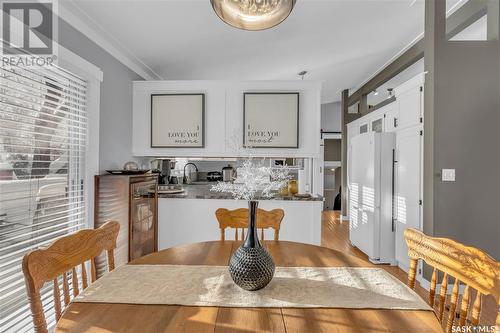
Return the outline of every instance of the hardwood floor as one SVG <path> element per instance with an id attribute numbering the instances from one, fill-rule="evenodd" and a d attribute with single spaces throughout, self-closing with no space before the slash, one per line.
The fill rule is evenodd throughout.
<path id="1" fill-rule="evenodd" d="M 360 250 L 352 246 L 349 240 L 349 222 L 340 220 L 340 212 L 336 211 L 324 211 L 322 215 L 321 245 L 325 247 L 341 251 L 348 254 L 353 255 L 368 261 L 368 257 Z M 483 297 L 480 325 L 494 325 L 495 323 L 499 308 L 493 297 L 489 296 L 487 297 Z M 377 265 L 376 267 L 382 268 L 397 278 L 405 283 L 407 282 L 407 273 L 398 267 L 386 265 Z M 428 292 L 416 282 L 415 290 L 423 299 L 428 300 Z"/>

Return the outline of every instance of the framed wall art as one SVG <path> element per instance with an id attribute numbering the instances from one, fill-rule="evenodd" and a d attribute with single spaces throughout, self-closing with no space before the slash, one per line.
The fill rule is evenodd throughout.
<path id="1" fill-rule="evenodd" d="M 244 109 L 243 122 L 244 130 L 243 143 L 245 147 L 268 148 L 299 148 L 299 92 L 260 92 L 256 93 L 252 92 L 248 92 L 244 94 Z"/>
<path id="2" fill-rule="evenodd" d="M 201 93 L 189 93 L 184 94 L 151 94 L 151 148 L 203 148 L 205 135 L 204 131 L 205 115 L 205 94 Z"/>

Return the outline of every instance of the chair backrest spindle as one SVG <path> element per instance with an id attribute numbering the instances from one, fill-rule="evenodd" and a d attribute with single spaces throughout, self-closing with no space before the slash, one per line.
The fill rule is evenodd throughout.
<path id="1" fill-rule="evenodd" d="M 463 326 L 465 325 L 468 312 L 469 308 L 470 290 L 468 285 L 466 285 L 462 296 L 460 311 L 459 326 Z"/>
<path id="2" fill-rule="evenodd" d="M 235 240 L 238 240 L 238 229 L 242 229 L 241 236 L 241 240 L 245 240 L 245 233 L 244 231 L 248 224 L 248 209 L 244 208 L 230 210 L 223 208 L 218 208 L 215 214 L 219 223 L 220 231 L 220 240 L 225 241 L 225 228 L 235 228 Z M 284 211 L 281 209 L 276 209 L 269 211 L 258 209 L 257 212 L 257 216 L 256 225 L 257 229 L 261 229 L 260 239 L 264 241 L 264 229 L 270 228 L 274 229 L 274 240 L 279 240 L 279 234 L 280 226 L 284 216 Z"/>
<path id="3" fill-rule="evenodd" d="M 433 308 L 434 308 L 434 301 L 436 288 L 437 280 L 437 269 L 435 268 L 434 267 L 431 279 L 431 283 L 429 293 L 429 300 L 428 304 Z"/>
<path id="4" fill-rule="evenodd" d="M 83 263 L 79 266 L 81 266 L 81 270 L 82 284 L 83 289 L 86 289 L 88 285 L 88 279 L 86 271 L 85 263 Z"/>
<path id="5" fill-rule="evenodd" d="M 59 280 L 60 275 L 62 279 L 63 299 L 65 307 L 71 302 L 68 272 L 71 272 L 71 286 L 73 298 L 77 296 L 80 292 L 77 267 L 80 267 L 83 290 L 88 286 L 85 263 L 91 260 L 91 268 L 92 282 L 95 281 L 96 271 L 94 258 L 104 251 L 108 251 L 108 270 L 114 269 L 113 249 L 116 248 L 116 240 L 119 229 L 119 222 L 109 221 L 96 230 L 89 229 L 81 230 L 73 234 L 59 238 L 46 248 L 32 251 L 26 254 L 23 259 L 23 271 L 32 314 L 35 332 L 47 333 L 47 326 L 40 295 L 40 290 L 46 282 L 52 281 L 53 285 L 54 305 L 56 320 L 60 318 L 62 313 Z"/>
<path id="6" fill-rule="evenodd" d="M 61 305 L 60 292 L 58 279 L 57 277 L 53 280 L 54 300 L 54 305 L 56 320 L 60 320 L 59 319 L 61 315 Z"/>
<path id="7" fill-rule="evenodd" d="M 448 284 L 448 274 L 444 273 L 441 285 L 439 297 L 438 319 L 441 321 L 443 320 L 444 312 L 444 308 L 446 303 L 446 299 Z"/>
<path id="8" fill-rule="evenodd" d="M 471 326 L 478 326 L 481 310 L 481 295 L 492 295 L 500 305 L 500 262 L 496 261 L 486 253 L 476 248 L 466 246 L 450 239 L 430 237 L 412 228 L 405 230 L 404 236 L 408 247 L 408 252 L 411 262 L 408 278 L 408 285 L 413 288 L 415 284 L 417 263 L 420 259 L 433 268 L 429 297 L 429 305 L 433 307 L 438 273 L 442 271 L 443 277 L 439 293 L 439 301 L 436 316 L 445 326 L 445 332 L 452 332 L 456 317 L 459 317 L 458 324 L 463 327 L 466 323 L 470 305 L 472 288 L 477 292 L 472 307 Z M 450 296 L 448 318 L 444 317 L 449 278 L 454 278 L 453 288 Z M 465 285 L 458 313 L 457 312 L 459 297 L 460 283 Z M 497 312 L 497 325 L 500 321 L 500 316 Z"/>

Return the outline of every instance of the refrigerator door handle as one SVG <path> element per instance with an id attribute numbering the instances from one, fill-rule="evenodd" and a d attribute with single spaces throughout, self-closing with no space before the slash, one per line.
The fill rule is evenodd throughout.
<path id="1" fill-rule="evenodd" d="M 396 160 L 395 149 L 393 149 L 392 152 L 392 206 L 391 212 L 392 218 L 391 216 L 392 223 L 392 227 L 391 225 L 392 232 L 395 232 L 396 217 L 395 216 L 395 182 L 396 174 L 395 170 L 397 162 Z"/>

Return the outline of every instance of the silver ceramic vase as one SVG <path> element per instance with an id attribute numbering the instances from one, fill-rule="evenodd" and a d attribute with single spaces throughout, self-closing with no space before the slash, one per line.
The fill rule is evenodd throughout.
<path id="1" fill-rule="evenodd" d="M 258 201 L 249 201 L 248 228 L 246 238 L 243 245 L 235 251 L 230 260 L 229 267 L 230 274 L 234 282 L 240 287 L 246 290 L 253 291 L 264 288 L 272 279 L 275 271 L 275 265 L 271 256 L 264 247 L 260 244 L 257 233 L 256 222 Z"/>

